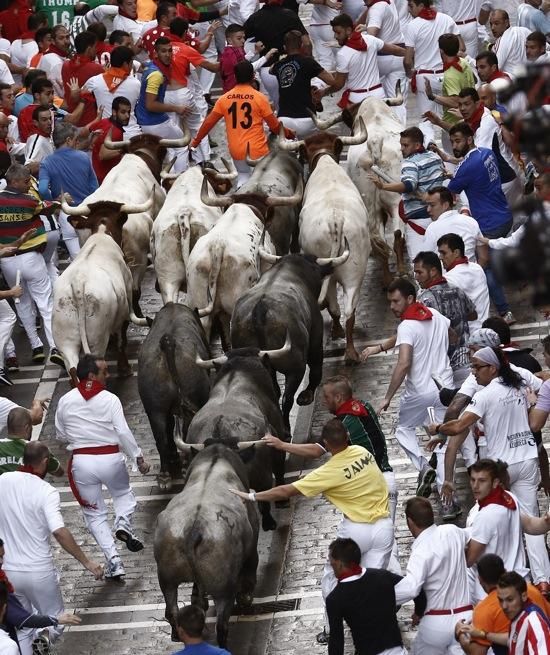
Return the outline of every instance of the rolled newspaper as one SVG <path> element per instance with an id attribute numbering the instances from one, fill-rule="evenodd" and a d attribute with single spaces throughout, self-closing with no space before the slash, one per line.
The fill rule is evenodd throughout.
<path id="1" fill-rule="evenodd" d="M 15 282 L 15 286 L 19 286 L 20 285 L 21 273 L 19 269 L 17 269 Z M 20 302 L 20 298 L 18 297 L 14 299 L 14 302 L 17 304 L 21 303 Z"/>
<path id="2" fill-rule="evenodd" d="M 383 180 L 388 183 L 394 183 L 395 181 L 376 165 L 372 165 L 371 167 L 371 171 L 377 175 Z"/>

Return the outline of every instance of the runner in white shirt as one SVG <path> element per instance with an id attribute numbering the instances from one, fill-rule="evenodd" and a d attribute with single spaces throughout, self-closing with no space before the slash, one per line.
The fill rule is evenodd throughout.
<path id="1" fill-rule="evenodd" d="M 15 83 L 12 74 L 9 69 L 7 63 L 2 59 L 0 59 L 0 84 L 7 84 L 12 85 Z"/>
<path id="2" fill-rule="evenodd" d="M 42 57 L 37 67 L 41 70 L 45 71 L 48 78 L 54 85 L 55 94 L 60 98 L 64 98 L 64 87 L 62 79 L 62 67 L 67 58 L 70 45 L 69 38 L 69 33 L 67 29 L 64 25 L 56 25 L 52 30 L 53 41 L 49 49 Z"/>
<path id="3" fill-rule="evenodd" d="M 87 558 L 75 541 L 72 534 L 65 526 L 60 510 L 60 497 L 58 491 L 42 479 L 46 473 L 50 451 L 43 443 L 35 441 L 26 444 L 23 459 L 23 470 L 0 475 L 0 530 L 6 551 L 3 568 L 14 587 L 16 596 L 25 608 L 31 612 L 35 609 L 42 614 L 58 615 L 64 611 L 63 601 L 50 544 L 50 534 L 54 536 L 61 546 L 98 579 L 103 575 L 102 566 Z M 19 635 L 20 642 L 32 640 L 32 630 L 23 630 Z M 62 626 L 49 628 L 53 640 L 61 634 Z M 22 652 L 29 652 L 26 646 Z"/>
<path id="4" fill-rule="evenodd" d="M 37 131 L 35 134 L 30 135 L 25 144 L 25 166 L 31 165 L 31 172 L 37 176 L 38 172 L 38 167 L 45 157 L 52 154 L 55 150 L 51 136 L 52 126 L 52 110 L 48 107 L 43 107 L 37 106 L 34 110 L 32 116 L 33 120 L 33 124 Z"/>
<path id="5" fill-rule="evenodd" d="M 25 69 L 29 67 L 30 60 L 39 50 L 38 45 L 34 37 L 36 30 L 47 25 L 47 21 L 43 21 L 43 15 L 39 14 L 34 14 L 28 17 L 27 23 L 28 33 L 21 35 L 25 38 L 19 38 L 13 41 L 10 46 L 9 52 L 10 62 L 14 65 Z M 14 83 L 22 87 L 22 73 L 13 73 Z"/>
<path id="6" fill-rule="evenodd" d="M 82 509 L 87 526 L 104 553 L 107 563 L 105 577 L 120 578 L 125 572 L 108 523 L 108 514 L 102 493 L 102 483 L 106 486 L 112 496 L 115 515 L 114 529 L 116 538 L 124 542 L 130 551 L 135 552 L 143 549 L 143 543 L 133 535 L 131 521 L 136 505 L 135 497 L 130 485 L 124 456 L 121 451 L 137 465 L 141 473 L 148 473 L 149 467 L 126 422 L 120 400 L 104 388 L 109 374 L 105 360 L 97 360 L 91 355 L 84 355 L 79 362 L 76 373 L 80 381 L 78 387 L 64 395 L 59 401 L 55 418 L 57 438 L 70 442 L 67 449 L 73 452 L 67 470 L 71 488 Z"/>
<path id="7" fill-rule="evenodd" d="M 514 75 L 517 67 L 528 63 L 525 48 L 525 43 L 530 33 L 529 29 L 522 27 L 510 27 L 510 21 L 508 13 L 506 11 L 498 9 L 491 12 L 489 20 L 492 33 L 496 40 L 494 44 L 493 49 L 498 59 L 499 68 L 502 72 Z"/>
<path id="8" fill-rule="evenodd" d="M 438 39 L 442 34 L 451 33 L 458 35 L 460 42 L 460 49 L 464 51 L 464 44 L 458 27 L 451 17 L 432 8 L 432 0 L 409 0 L 409 10 L 413 18 L 404 30 L 406 53 L 404 61 L 404 65 L 407 75 L 412 76 L 411 87 L 412 91 L 416 93 L 418 109 L 421 116 L 429 110 L 441 116 L 442 110 L 440 105 L 428 99 L 425 88 L 425 80 L 429 80 L 433 94 L 438 95 L 442 92 L 443 72 L 443 67 L 439 50 Z M 418 126 L 425 136 L 425 146 L 435 137 L 432 124 L 428 120 L 423 120 Z"/>
<path id="9" fill-rule="evenodd" d="M 472 301 L 476 309 L 477 320 L 469 322 L 470 334 L 481 327 L 484 320 L 488 317 L 490 305 L 489 293 L 485 274 L 482 267 L 477 263 L 469 261 L 465 254 L 465 247 L 463 239 L 459 235 L 452 233 L 448 233 L 438 238 L 437 249 L 445 270 L 445 277 L 448 282 L 462 289 Z"/>
<path id="10" fill-rule="evenodd" d="M 313 46 L 315 58 L 324 69 L 331 72 L 336 70 L 336 56 L 338 50 L 334 41 L 334 36 L 331 25 L 331 21 L 340 14 L 341 3 L 330 0 L 326 3 L 322 0 L 314 0 L 311 14 L 310 23 L 308 30 Z M 243 25 L 244 21 L 237 24 Z"/>
<path id="11" fill-rule="evenodd" d="M 454 203 L 453 195 L 444 187 L 434 187 L 427 192 L 427 210 L 432 220 L 426 229 L 424 236 L 423 250 L 439 253 L 437 243 L 440 237 L 450 233 L 458 234 L 464 242 L 465 254 L 469 261 L 475 263 L 477 259 L 477 251 L 483 246 L 481 241 L 482 235 L 478 223 L 470 216 L 461 213 L 453 209 Z"/>
<path id="12" fill-rule="evenodd" d="M 132 38 L 135 48 L 135 53 L 139 52 L 140 48 L 137 45 L 144 31 L 146 23 L 137 19 L 137 0 L 118 0 L 118 13 L 114 16 L 113 23 L 113 31 L 120 30 L 129 33 Z"/>
<path id="13" fill-rule="evenodd" d="M 477 383 L 484 387 L 474 395 L 460 418 L 434 427 L 435 432 L 444 435 L 459 435 L 480 420 L 483 424 L 487 444 L 486 457 L 507 463 L 511 490 L 518 498 L 522 510 L 532 516 L 539 516 L 537 494 L 540 477 L 537 448 L 533 434 L 529 426 L 527 392 L 528 388 L 521 375 L 510 367 L 500 349 L 485 347 L 475 353 L 472 358 L 472 367 Z M 532 573 L 535 584 L 550 582 L 550 564 L 544 538 L 540 536 L 525 536 Z"/>
<path id="14" fill-rule="evenodd" d="M 350 104 L 359 103 L 368 96 L 384 98 L 385 94 L 380 79 L 377 53 L 384 53 L 399 56 L 404 56 L 404 49 L 398 46 L 390 44 L 368 34 L 361 34 L 355 30 L 351 18 L 345 14 L 340 14 L 331 23 L 334 36 L 340 46 L 336 58 L 336 71 L 334 84 L 316 92 L 317 99 L 346 87 L 338 106 L 344 109 Z"/>
<path id="15" fill-rule="evenodd" d="M 473 609 L 470 597 L 465 549 L 468 539 L 466 532 L 455 525 L 435 525 L 433 511 L 429 500 L 416 497 L 409 499 L 405 505 L 405 514 L 408 527 L 414 538 L 405 576 L 395 587 L 396 604 L 400 605 L 415 598 L 423 588 L 426 595 L 427 605 L 412 647 L 412 655 L 443 655 L 463 652 L 454 637 L 456 621 L 470 621 Z"/>
<path id="16" fill-rule="evenodd" d="M 228 8 L 228 12 L 222 19 L 224 28 L 227 28 L 231 24 L 244 25 L 245 21 L 255 12 L 260 8 L 258 0 L 229 0 Z"/>
<path id="17" fill-rule="evenodd" d="M 478 24 L 477 20 L 478 10 L 478 0 L 441 0 L 441 10 L 452 18 L 458 27 L 466 48 L 466 54 L 473 58 L 477 57 L 478 51 Z"/>
<path id="18" fill-rule="evenodd" d="M 404 47 L 404 38 L 396 6 L 393 0 L 367 0 L 368 11 L 367 16 L 367 33 L 382 40 L 386 43 L 396 44 Z M 392 55 L 378 53 L 378 67 L 384 91 L 385 97 L 394 97 L 397 83 L 399 80 L 404 100 L 402 105 L 393 107 L 393 111 L 405 127 L 407 114 L 406 106 L 408 94 L 408 83 L 405 73 L 403 62 L 403 58 Z"/>
<path id="19" fill-rule="evenodd" d="M 43 419 L 43 410 L 47 407 L 47 403 L 49 403 L 49 399 L 34 399 L 31 404 L 31 406 L 28 410 L 30 414 L 33 425 L 36 425 L 41 423 Z M 0 397 L 0 433 L 7 427 L 7 422 L 8 416 L 11 410 L 20 406 L 5 397 Z"/>
<path id="20" fill-rule="evenodd" d="M 426 308 L 422 303 L 416 302 L 416 289 L 413 284 L 404 279 L 397 279 L 388 287 L 388 297 L 392 311 L 401 321 L 397 329 L 397 338 L 396 345 L 399 349 L 399 356 L 387 391 L 378 411 L 386 410 L 400 386 L 405 382 L 405 387 L 400 399 L 398 424 L 395 437 L 421 475 L 417 495 L 430 495 L 432 484 L 436 478 L 436 472 L 429 464 L 421 450 L 416 435 L 416 427 L 428 424 L 428 407 L 434 407 L 437 420 L 442 420 L 445 410 L 439 399 L 438 390 L 431 376 L 437 376 L 445 387 L 452 386 L 453 377 L 448 357 L 449 331 L 450 321 L 435 310 Z"/>

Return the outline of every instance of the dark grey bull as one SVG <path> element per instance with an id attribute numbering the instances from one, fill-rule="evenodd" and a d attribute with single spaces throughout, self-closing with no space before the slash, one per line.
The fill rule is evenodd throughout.
<path id="1" fill-rule="evenodd" d="M 264 349 L 280 347 L 288 333 L 291 346 L 288 352 L 273 362 L 276 370 L 285 375 L 285 386 L 282 407 L 286 431 L 290 432 L 289 415 L 294 402 L 294 397 L 304 376 L 307 364 L 310 368 L 308 387 L 297 396 L 298 405 L 307 405 L 313 401 L 315 391 L 321 380 L 323 359 L 323 322 L 318 302 L 324 277 L 330 274 L 334 268 L 347 260 L 350 253 L 346 243 L 346 250 L 340 256 L 332 258 L 317 258 L 306 255 L 287 255 L 281 258 L 270 255 L 260 248 L 260 256 L 275 264 L 272 268 L 262 275 L 258 283 L 243 295 L 235 305 L 231 321 L 231 341 L 235 349 L 246 345 Z"/>
<path id="2" fill-rule="evenodd" d="M 249 180 L 239 189 L 239 193 L 251 193 L 272 196 L 290 196 L 297 187 L 299 182 L 303 177 L 303 168 L 294 155 L 279 149 L 275 149 L 268 155 L 258 160 L 252 160 L 247 157 L 247 161 L 254 167 L 253 173 Z M 277 255 L 287 254 L 291 249 L 294 253 L 299 251 L 298 236 L 298 219 L 300 211 L 299 205 L 292 206 L 275 206 L 267 224 L 267 230 L 276 248 Z"/>
<path id="3" fill-rule="evenodd" d="M 170 302 L 159 311 L 147 336 L 141 347 L 138 359 L 138 385 L 139 393 L 150 423 L 160 457 L 160 471 L 157 479 L 161 489 L 170 489 L 173 480 L 181 475 L 181 461 L 174 442 L 174 431 L 184 439 L 193 416 L 208 400 L 210 385 L 208 372 L 196 364 L 196 357 L 206 358 L 210 356 L 205 334 L 197 313 L 183 305 Z"/>
<path id="4" fill-rule="evenodd" d="M 229 618 L 236 599 L 243 605 L 252 603 L 258 562 L 257 545 L 259 528 L 257 511 L 253 503 L 243 503 L 241 499 L 230 492 L 229 487 L 248 492 L 250 486 L 245 466 L 237 453 L 225 445 L 215 443 L 208 446 L 193 459 L 188 472 L 184 488 L 168 505 L 158 518 L 154 538 L 154 548 L 159 584 L 166 602 L 166 617 L 172 625 L 172 638 L 176 641 L 175 624 L 177 609 L 178 586 L 185 582 L 194 582 L 191 601 L 206 610 L 208 606 L 207 593 L 213 597 L 217 616 L 217 641 L 223 649 L 227 644 Z"/>
<path id="5" fill-rule="evenodd" d="M 274 380 L 275 374 L 273 368 L 279 358 L 285 356 L 290 346 L 286 343 L 281 349 L 262 352 L 255 348 L 234 349 L 227 354 L 211 361 L 198 361 L 201 366 L 218 369 L 208 401 L 197 413 L 189 426 L 186 443 L 176 442 L 179 448 L 188 452 L 193 445 L 202 444 L 209 438 L 219 441 L 234 438 L 241 442 L 259 441 L 268 431 L 284 439 L 284 424 L 279 404 L 279 390 Z M 247 464 L 251 487 L 259 491 L 272 488 L 273 474 L 277 484 L 284 484 L 284 452 L 263 446 L 253 447 L 253 456 Z M 276 523 L 271 515 L 269 502 L 259 503 L 263 530 L 276 529 Z"/>

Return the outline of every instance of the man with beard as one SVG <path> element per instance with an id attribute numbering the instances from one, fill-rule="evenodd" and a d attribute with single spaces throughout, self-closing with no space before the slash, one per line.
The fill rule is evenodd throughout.
<path id="1" fill-rule="evenodd" d="M 112 130 L 110 138 L 114 141 L 122 141 L 124 137 L 124 127 L 128 125 L 130 119 L 131 109 L 131 104 L 129 100 L 122 96 L 118 96 L 113 100 L 112 107 L 112 115 L 108 118 L 102 119 L 94 125 L 94 131 L 97 135 L 93 143 L 92 150 L 92 164 L 100 185 L 108 173 L 108 172 L 120 162 L 122 156 L 121 151 L 109 149 L 103 143 Z"/>

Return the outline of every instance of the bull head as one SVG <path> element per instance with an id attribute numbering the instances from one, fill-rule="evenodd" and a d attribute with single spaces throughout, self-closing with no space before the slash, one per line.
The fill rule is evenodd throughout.
<path id="1" fill-rule="evenodd" d="M 270 207 L 281 206 L 292 206 L 300 203 L 303 195 L 303 180 L 299 178 L 293 195 L 289 196 L 266 196 L 262 199 L 266 206 Z M 228 207 L 236 202 L 239 202 L 239 195 L 216 197 L 211 197 L 209 193 L 208 184 L 205 178 L 201 188 L 201 200 L 206 206 L 221 207 Z"/>
<path id="2" fill-rule="evenodd" d="M 183 137 L 175 139 L 167 139 L 159 138 L 158 145 L 171 148 L 186 147 L 191 140 L 191 134 L 185 123 L 182 123 L 184 133 Z M 112 150 L 126 150 L 131 142 L 127 141 L 112 141 L 112 129 L 111 129 L 104 142 L 105 147 Z"/>
<path id="3" fill-rule="evenodd" d="M 203 443 L 188 444 L 184 442 L 181 436 L 174 434 L 174 443 L 179 451 L 190 454 L 194 451 L 201 451 L 205 449 L 205 444 Z M 242 451 L 255 446 L 266 445 L 264 441 L 260 440 L 250 441 L 238 442 L 236 445 L 237 450 Z"/>
<path id="4" fill-rule="evenodd" d="M 65 194 L 62 194 L 61 208 L 64 213 L 70 216 L 87 216 L 91 213 L 92 209 L 87 203 L 83 203 L 77 206 L 71 206 L 67 203 Z M 125 214 L 142 213 L 148 212 L 152 208 L 154 201 L 154 186 L 153 188 L 152 194 L 145 203 L 140 205 L 120 204 L 120 212 Z M 103 202 L 101 201 L 95 201 L 97 202 L 91 203 L 92 207 Z"/>
<path id="5" fill-rule="evenodd" d="M 354 130 L 354 134 L 350 136 L 339 136 L 335 138 L 335 142 L 339 142 L 343 145 L 356 145 L 364 143 L 367 139 L 368 135 L 363 118 L 361 116 L 358 121 L 358 129 Z M 282 150 L 291 151 L 296 151 L 306 144 L 306 140 L 288 140 L 284 135 L 284 128 L 281 128 L 278 136 L 278 145 Z"/>

